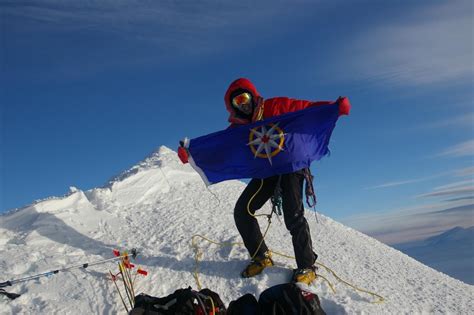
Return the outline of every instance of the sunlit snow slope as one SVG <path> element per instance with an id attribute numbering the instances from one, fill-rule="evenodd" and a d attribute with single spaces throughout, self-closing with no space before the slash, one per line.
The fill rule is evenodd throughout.
<path id="1" fill-rule="evenodd" d="M 200 234 L 220 242 L 241 242 L 233 221 L 233 206 L 245 184 L 238 181 L 230 181 L 212 186 L 207 190 L 198 175 L 187 165 L 181 165 L 174 152 L 162 146 L 147 159 L 114 179 L 104 187 L 85 191 L 74 189 L 65 197 L 47 199 L 0 217 L 0 282 L 51 270 L 59 267 L 113 257 L 112 249 L 139 248 L 140 254 L 136 262 L 150 273 L 140 280 L 137 291 L 159 296 L 167 295 L 179 288 L 190 286 L 197 287 L 193 274 L 195 267 L 194 253 L 189 241 L 193 235 Z M 323 216 L 308 211 L 307 216 L 311 229 L 315 251 L 319 254 L 319 261 L 331 268 L 342 278 L 358 286 L 382 295 L 387 300 L 381 304 L 372 304 L 373 297 L 356 291 L 338 281 L 325 270 L 318 271 L 335 285 L 336 293 L 332 293 L 328 285 L 319 279 L 316 284 L 323 307 L 330 314 L 435 313 L 467 314 L 473 312 L 473 287 L 440 273 L 369 237 Z M 6 290 L 22 294 L 21 298 L 11 301 L 0 297 L 0 314 L 106 314 L 125 313 L 113 283 L 106 278 L 107 270 L 116 268 L 113 262 L 14 285 Z M 199 276 L 202 285 L 218 292 L 226 304 L 248 292 L 258 295 L 269 286 L 288 281 L 295 264 L 293 260 L 276 256 L 277 266 L 252 279 L 240 279 L 239 274 L 247 262 L 248 255 L 243 247 L 222 247 L 200 242 L 203 253 Z M 272 250 L 293 255 L 291 239 L 282 222 L 274 218 L 266 242 Z M 266 227 L 266 219 L 261 219 L 262 228 Z M 271 207 L 267 204 L 263 210 L 269 212 Z"/>

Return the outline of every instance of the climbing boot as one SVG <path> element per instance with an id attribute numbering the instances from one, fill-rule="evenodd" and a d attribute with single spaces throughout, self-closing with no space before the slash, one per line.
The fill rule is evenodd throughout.
<path id="1" fill-rule="evenodd" d="M 271 258 L 271 251 L 266 251 L 263 256 L 258 256 L 253 258 L 247 266 L 242 272 L 241 275 L 243 278 L 247 278 L 255 276 L 261 273 L 266 267 L 270 267 L 274 265 L 274 263 L 272 259 Z"/>
<path id="2" fill-rule="evenodd" d="M 309 268 L 298 269 L 294 270 L 293 278 L 293 282 L 299 282 L 308 285 L 312 282 L 317 278 L 316 271 L 317 267 L 313 266 Z"/>

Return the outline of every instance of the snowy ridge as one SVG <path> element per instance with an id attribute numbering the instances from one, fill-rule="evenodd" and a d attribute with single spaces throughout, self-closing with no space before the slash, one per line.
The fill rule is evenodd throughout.
<path id="1" fill-rule="evenodd" d="M 138 291 L 159 296 L 167 295 L 179 288 L 196 285 L 192 273 L 195 267 L 193 251 L 189 243 L 193 235 L 200 234 L 220 242 L 241 242 L 233 221 L 233 207 L 245 184 L 238 181 L 230 181 L 211 186 L 208 191 L 200 178 L 188 165 L 181 165 L 175 152 L 162 146 L 148 158 L 117 177 L 106 186 L 84 192 L 77 190 L 64 197 L 40 202 L 0 218 L 0 282 L 51 270 L 58 267 L 111 257 L 112 248 L 125 249 L 135 247 L 141 251 L 137 261 L 150 275 L 139 282 Z M 319 261 L 334 270 L 342 278 L 360 287 L 378 293 L 387 299 L 384 304 L 370 304 L 373 298 L 369 295 L 357 292 L 339 282 L 323 270 L 318 271 L 334 284 L 337 292 L 333 294 L 327 284 L 320 280 L 315 284 L 324 309 L 330 314 L 366 313 L 371 314 L 406 314 L 423 313 L 466 314 L 472 312 L 474 287 L 440 273 L 375 240 L 320 214 L 317 221 L 313 212 L 307 212 L 315 250 L 319 256 Z M 53 314 L 57 313 L 80 314 L 114 314 L 123 312 L 123 307 L 113 285 L 106 277 L 106 271 L 116 268 L 112 263 L 57 275 L 8 287 L 9 291 L 21 293 L 21 297 L 13 301 L 0 300 L 0 314 Z M 242 279 L 238 276 L 249 258 L 244 247 L 220 247 L 202 242 L 198 244 L 203 252 L 199 275 L 202 285 L 218 292 L 225 304 L 246 293 L 258 295 L 268 287 L 287 281 L 295 264 L 293 260 L 276 256 L 277 266 L 252 279 Z M 291 239 L 282 222 L 274 219 L 266 240 L 271 250 L 293 255 Z M 267 204 L 261 212 L 269 212 L 271 207 Z M 266 219 L 261 219 L 261 227 L 266 228 Z"/>
<path id="2" fill-rule="evenodd" d="M 107 184 L 103 188 L 107 188 L 111 186 L 116 182 L 119 182 L 141 171 L 146 170 L 152 168 L 158 168 L 162 166 L 167 164 L 172 165 L 178 162 L 173 156 L 177 154 L 170 149 L 164 146 L 160 146 L 158 149 L 153 152 L 147 157 L 142 161 L 136 165 L 109 180 Z"/>
<path id="3" fill-rule="evenodd" d="M 4 212 L 0 212 L 0 217 L 13 214 L 14 213 L 30 207 L 40 203 L 52 200 L 60 200 L 64 198 L 66 198 L 70 195 L 78 191 L 79 190 L 75 187 L 71 186 L 69 189 L 69 191 L 65 194 L 61 196 L 51 196 L 39 199 L 33 201 L 30 205 L 22 207 L 10 209 Z"/>

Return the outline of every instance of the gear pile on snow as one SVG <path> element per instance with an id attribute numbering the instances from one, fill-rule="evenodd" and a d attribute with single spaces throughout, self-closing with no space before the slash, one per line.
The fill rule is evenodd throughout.
<path id="1" fill-rule="evenodd" d="M 241 314 L 252 315 L 283 315 L 290 314 L 313 315 L 324 315 L 326 314 L 322 308 L 319 298 L 315 293 L 304 290 L 294 283 L 287 283 L 274 286 L 264 291 L 260 296 L 258 302 L 254 296 L 250 294 L 246 294 L 238 299 L 230 303 L 228 310 L 227 315 L 237 315 Z"/>
<path id="2" fill-rule="evenodd" d="M 302 289 L 296 283 L 286 283 L 270 287 L 262 293 L 258 301 L 252 294 L 246 294 L 234 301 L 230 302 L 228 309 L 225 306 L 218 294 L 208 289 L 203 289 L 198 292 L 189 287 L 184 289 L 178 289 L 173 293 L 165 297 L 155 297 L 144 294 L 141 294 L 135 297 L 135 306 L 129 313 L 129 315 L 166 315 L 170 314 L 193 315 L 203 315 L 208 314 L 219 315 L 223 314 L 232 315 L 289 315 L 293 314 L 310 315 L 325 315 L 318 297 L 315 293 Z"/>
<path id="3" fill-rule="evenodd" d="M 159 298 L 144 294 L 141 294 L 135 297 L 135 306 L 129 313 L 129 315 L 163 315 L 180 314 L 201 315 L 210 314 L 221 315 L 226 314 L 226 308 L 218 294 L 208 289 L 203 289 L 198 292 L 189 287 L 184 289 L 177 289 L 174 293 L 167 296 Z"/>

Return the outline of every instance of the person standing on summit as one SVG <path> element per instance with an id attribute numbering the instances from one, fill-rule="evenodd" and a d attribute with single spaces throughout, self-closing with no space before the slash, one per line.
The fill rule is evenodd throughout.
<path id="1" fill-rule="evenodd" d="M 252 258 L 250 262 L 242 272 L 242 277 L 252 277 L 260 273 L 267 267 L 274 265 L 270 251 L 266 245 L 256 218 L 252 215 L 265 204 L 273 195 L 276 186 L 279 180 L 279 175 L 263 179 L 252 179 L 242 193 L 237 202 L 234 211 L 234 217 L 237 228 L 243 239 L 244 243 Z M 282 204 L 285 226 L 290 232 L 294 249 L 296 261 L 298 267 L 294 274 L 294 281 L 308 284 L 316 278 L 314 264 L 317 258 L 313 250 L 310 230 L 304 215 L 303 197 L 304 169 L 288 174 L 281 174 L 280 184 L 281 188 Z M 230 115 L 228 120 L 231 124 L 230 127 L 247 124 L 260 120 L 283 114 L 300 110 L 310 107 L 335 103 L 333 102 L 314 102 L 303 100 L 292 99 L 285 97 L 270 98 L 265 100 L 261 97 L 253 83 L 243 77 L 231 83 L 225 94 L 225 104 Z M 348 114 L 350 105 L 347 98 L 339 98 L 339 115 Z"/>
<path id="2" fill-rule="evenodd" d="M 236 202 L 234 210 L 234 217 L 236 226 L 252 259 L 241 273 L 242 277 L 252 277 L 258 275 L 266 268 L 274 265 L 271 253 L 266 244 L 255 216 L 255 212 L 261 208 L 274 194 L 276 188 L 280 188 L 285 226 L 291 234 L 297 267 L 293 275 L 293 281 L 309 284 L 316 278 L 314 263 L 318 257 L 313 250 L 309 226 L 304 216 L 303 195 L 303 185 L 308 169 L 302 169 L 291 173 L 275 175 L 262 179 L 252 178 Z M 338 104 L 339 115 L 348 115 L 350 108 L 349 100 L 345 97 L 340 97 L 336 102 L 322 101 L 317 102 L 280 97 L 265 99 L 260 95 L 252 82 L 245 78 L 239 78 L 231 83 L 225 94 L 224 100 L 229 116 L 230 128 L 253 123 L 257 121 L 280 115 L 305 109 L 314 106 Z M 178 150 L 178 154 L 183 163 L 188 163 L 188 152 L 183 145 Z"/>

